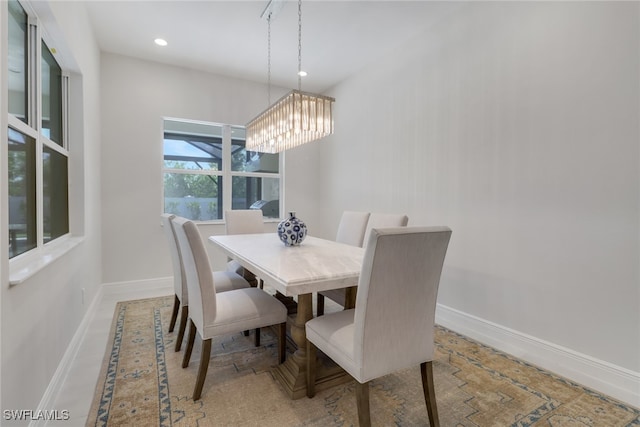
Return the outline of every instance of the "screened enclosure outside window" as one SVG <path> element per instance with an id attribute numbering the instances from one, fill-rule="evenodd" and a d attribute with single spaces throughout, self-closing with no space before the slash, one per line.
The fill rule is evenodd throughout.
<path id="1" fill-rule="evenodd" d="M 279 172 L 279 154 L 251 152 L 245 149 L 246 132 L 244 127 L 231 127 L 232 137 L 231 141 L 232 197 L 232 209 L 261 209 L 266 218 L 279 218 L 280 181 Z"/>
<path id="2" fill-rule="evenodd" d="M 226 209 L 260 209 L 266 218 L 278 218 L 280 193 L 279 159 L 277 154 L 266 154 L 245 151 L 245 132 L 243 127 L 173 119 L 165 119 L 164 124 L 163 159 L 164 163 L 164 212 L 173 214 L 198 221 L 222 220 Z"/>

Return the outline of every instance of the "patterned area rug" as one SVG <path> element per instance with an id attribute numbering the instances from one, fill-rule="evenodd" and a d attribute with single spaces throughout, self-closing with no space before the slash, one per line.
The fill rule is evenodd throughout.
<path id="1" fill-rule="evenodd" d="M 253 347 L 253 337 L 236 334 L 214 341 L 209 369 L 201 400 L 193 403 L 191 396 L 196 376 L 200 350 L 197 339 L 189 368 L 181 369 L 182 352 L 174 352 L 174 340 L 178 331 L 167 333 L 173 297 L 120 302 L 116 308 L 109 345 L 86 426 L 357 426 L 357 415 L 353 382 L 320 392 L 312 399 L 289 400 L 270 373 L 277 360 L 276 338 L 269 329 L 262 330 L 262 347 Z M 441 426 L 550 426 L 555 427 L 640 426 L 640 410 L 583 387 L 443 328 L 436 327 L 436 357 L 433 370 Z M 380 426 L 428 426 L 427 412 L 422 392 L 419 367 L 386 376 L 372 382 L 370 394 L 373 425 Z"/>

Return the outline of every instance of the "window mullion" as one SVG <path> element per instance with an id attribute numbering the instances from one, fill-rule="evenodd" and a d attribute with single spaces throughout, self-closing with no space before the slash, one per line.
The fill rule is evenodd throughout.
<path id="1" fill-rule="evenodd" d="M 8 119 L 8 125 L 18 131 L 35 139 L 37 138 L 37 131 L 36 131 L 28 125 L 23 122 L 11 114 L 9 114 Z"/>
<path id="2" fill-rule="evenodd" d="M 39 95 L 38 88 L 39 82 L 38 78 L 39 74 L 38 66 L 39 38 L 37 18 L 29 14 L 28 19 L 27 54 L 27 70 L 28 76 L 27 89 L 28 95 L 27 118 L 27 122 L 32 129 L 39 129 L 38 122 L 38 101 Z"/>
<path id="3" fill-rule="evenodd" d="M 43 146 L 42 137 L 39 135 L 36 139 L 36 214 L 37 220 L 36 224 L 37 234 L 37 247 L 41 247 L 44 243 L 44 225 L 43 221 L 44 209 L 43 170 Z"/>
<path id="4" fill-rule="evenodd" d="M 223 177 L 223 172 L 213 169 L 174 169 L 168 168 L 163 170 L 164 173 L 182 174 L 187 175 L 200 175 L 219 176 Z"/>
<path id="5" fill-rule="evenodd" d="M 283 214 L 285 205 L 285 199 L 286 195 L 284 190 L 285 188 L 285 180 L 286 170 L 285 168 L 286 152 L 282 152 L 278 159 L 280 176 L 279 183 L 279 210 L 281 217 L 285 218 Z"/>
<path id="6" fill-rule="evenodd" d="M 249 177 L 264 178 L 269 178 L 278 179 L 279 175 L 275 173 L 267 172 L 250 172 L 236 171 L 232 171 L 230 172 L 231 176 Z"/>
<path id="7" fill-rule="evenodd" d="M 40 131 L 42 120 L 42 106 L 41 57 L 41 38 L 40 29 L 37 23 L 37 19 L 30 17 L 30 35 L 29 46 L 31 63 L 30 86 L 35 88 L 31 103 L 34 107 L 35 113 L 35 122 L 30 125 L 37 131 L 36 144 L 36 211 L 37 247 L 42 247 L 44 243 L 44 196 L 43 181 L 44 177 L 43 170 L 43 137 Z"/>
<path id="8" fill-rule="evenodd" d="M 69 73 L 63 73 L 62 78 L 62 139 L 62 145 L 68 152 L 69 148 L 69 116 L 68 118 L 69 100 L 70 95 L 69 92 Z"/>
<path id="9" fill-rule="evenodd" d="M 222 152 L 223 158 L 222 168 L 223 174 L 223 209 L 232 209 L 232 179 L 230 171 L 231 171 L 231 148 L 232 143 L 231 138 L 231 125 L 223 125 L 223 148 Z"/>
<path id="10" fill-rule="evenodd" d="M 58 152 L 66 157 L 69 155 L 68 150 L 62 147 L 58 144 L 41 135 L 40 135 L 43 144 L 43 148 L 46 147 L 50 149 Z"/>

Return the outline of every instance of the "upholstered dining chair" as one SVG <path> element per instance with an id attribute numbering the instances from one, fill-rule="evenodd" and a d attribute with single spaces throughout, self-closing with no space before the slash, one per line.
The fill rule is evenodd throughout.
<path id="1" fill-rule="evenodd" d="M 376 213 L 366 214 L 358 212 L 345 212 L 339 225 L 336 241 L 356 246 L 363 247 L 368 240 L 368 237 L 372 228 L 394 227 L 405 226 L 408 224 L 408 216 L 401 214 L 390 214 Z M 316 311 L 318 316 L 324 314 L 324 299 L 328 298 L 332 300 L 343 307 L 347 307 L 347 292 L 346 288 L 342 288 L 319 292 L 317 298 L 317 309 Z"/>
<path id="2" fill-rule="evenodd" d="M 188 316 L 188 292 L 181 252 L 177 240 L 172 219 L 176 217 L 174 214 L 162 214 L 161 216 L 164 233 L 169 245 L 170 252 L 172 263 L 174 283 L 174 303 L 169 328 L 169 332 L 173 332 L 181 306 L 181 316 L 178 334 L 176 338 L 175 349 L 176 352 L 180 350 L 186 328 Z M 234 289 L 246 288 L 250 286 L 248 282 L 242 277 L 236 273 L 228 271 L 214 271 L 213 274 L 216 284 L 216 292 L 223 292 Z"/>
<path id="3" fill-rule="evenodd" d="M 192 221 L 182 218 L 173 218 L 173 222 L 182 256 L 190 302 L 189 318 L 190 320 L 189 335 L 182 365 L 183 369 L 188 367 L 196 335 L 199 335 L 202 341 L 201 356 L 193 397 L 194 401 L 200 399 L 210 359 L 212 339 L 217 336 L 255 329 L 258 336 L 262 327 L 278 325 L 278 355 L 279 363 L 284 363 L 285 355 L 287 308 L 263 290 L 252 287 L 216 293 L 217 284 L 211 270 L 208 256 L 202 239 L 196 226 Z"/>
<path id="4" fill-rule="evenodd" d="M 394 214 L 376 213 L 372 213 L 369 217 L 363 238 L 363 244 L 365 248 L 369 241 L 369 236 L 372 229 L 377 228 L 398 227 L 402 227 L 407 226 L 409 217 L 403 214 Z"/>
<path id="5" fill-rule="evenodd" d="M 369 395 L 369 381 L 405 368 L 420 365 L 424 395 L 431 427 L 439 426 L 433 381 L 432 362 L 434 354 L 434 324 L 437 295 L 442 269 L 452 230 L 447 227 L 395 227 L 393 228 L 371 229 L 359 280 L 355 309 L 345 310 L 314 318 L 306 323 L 307 349 L 307 395 L 312 398 L 315 393 L 315 372 L 316 350 L 319 349 L 343 368 L 356 380 L 356 396 L 359 422 L 361 426 L 370 426 Z"/>
<path id="6" fill-rule="evenodd" d="M 344 211 L 341 217 L 336 235 L 335 241 L 358 247 L 362 247 L 365 232 L 370 213 L 366 212 L 352 211 Z M 325 298 L 328 298 L 343 306 L 345 305 L 346 297 L 346 288 L 341 288 L 318 292 L 317 297 L 317 305 L 316 310 L 318 317 L 324 313 Z"/>
<path id="7" fill-rule="evenodd" d="M 263 217 L 262 211 L 258 209 L 245 209 L 241 210 L 226 210 L 224 214 L 226 229 L 226 234 L 232 235 L 235 234 L 252 234 L 264 232 Z M 262 281 L 251 272 L 247 270 L 234 260 L 228 260 L 227 265 L 227 270 L 234 272 L 242 276 L 253 286 L 262 287 Z"/>
<path id="8" fill-rule="evenodd" d="M 335 241 L 358 247 L 363 247 L 363 240 L 370 214 L 369 212 L 348 211 L 344 211 L 340 220 L 337 231 Z"/>

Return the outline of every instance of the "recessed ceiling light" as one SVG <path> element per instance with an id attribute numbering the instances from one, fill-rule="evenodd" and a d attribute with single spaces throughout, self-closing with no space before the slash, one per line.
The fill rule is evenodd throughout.
<path id="1" fill-rule="evenodd" d="M 307 72 L 302 70 L 298 72 L 298 74 L 300 77 L 304 77 L 307 76 Z"/>
<path id="2" fill-rule="evenodd" d="M 167 46 L 167 41 L 161 38 L 156 38 L 154 41 L 157 45 L 162 46 Z"/>

